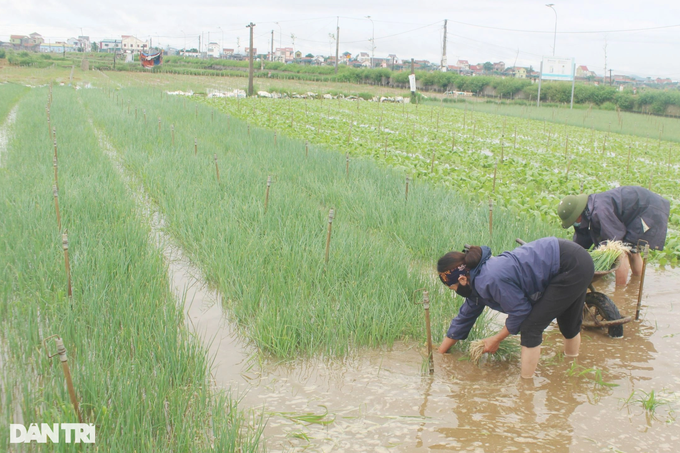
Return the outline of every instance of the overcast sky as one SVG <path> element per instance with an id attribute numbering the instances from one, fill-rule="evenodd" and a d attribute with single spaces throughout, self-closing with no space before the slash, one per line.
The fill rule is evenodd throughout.
<path id="1" fill-rule="evenodd" d="M 270 48 L 273 29 L 275 47 L 294 47 L 291 35 L 295 36 L 294 48 L 306 54 L 335 54 L 335 45 L 328 33 L 335 34 L 338 15 L 340 27 L 340 52 L 371 52 L 371 37 L 375 36 L 375 57 L 384 57 L 392 53 L 403 59 L 413 58 L 441 62 L 444 19 L 448 19 L 447 54 L 450 65 L 461 59 L 474 63 L 504 61 L 507 66 L 539 66 L 542 55 L 553 55 L 553 42 L 556 36 L 555 56 L 574 58 L 577 65 L 584 65 L 601 75 L 606 67 L 614 73 L 680 79 L 680 0 L 587 0 L 555 1 L 554 10 L 545 5 L 545 1 L 515 0 L 494 0 L 407 2 L 402 0 L 382 1 L 303 1 L 243 0 L 239 2 L 207 0 L 191 5 L 187 1 L 165 0 L 97 2 L 86 1 L 32 0 L 3 0 L 0 9 L 0 40 L 9 40 L 9 35 L 37 32 L 52 42 L 83 34 L 97 40 L 131 34 L 145 40 L 151 38 L 154 45 L 192 48 L 198 46 L 198 36 L 241 51 L 248 45 L 248 29 L 244 26 L 251 21 L 256 24 L 254 45 L 260 53 Z"/>

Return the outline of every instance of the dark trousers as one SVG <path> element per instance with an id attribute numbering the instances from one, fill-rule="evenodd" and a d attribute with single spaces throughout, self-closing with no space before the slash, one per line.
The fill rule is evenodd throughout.
<path id="1" fill-rule="evenodd" d="M 557 319 L 560 331 L 566 339 L 571 339 L 580 332 L 586 293 L 594 274 L 594 266 L 590 254 L 578 244 L 564 239 L 558 239 L 560 255 L 560 269 L 550 282 L 542 296 L 534 305 L 529 315 L 520 326 L 521 340 L 521 346 L 534 347 L 541 345 L 543 332 L 553 320 Z"/>

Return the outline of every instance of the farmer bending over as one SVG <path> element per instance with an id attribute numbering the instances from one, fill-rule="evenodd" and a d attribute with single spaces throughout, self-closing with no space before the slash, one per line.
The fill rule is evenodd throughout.
<path id="1" fill-rule="evenodd" d="M 581 324 L 586 291 L 594 276 L 594 265 L 589 253 L 581 247 L 571 241 L 550 237 L 534 241 L 494 257 L 488 247 L 473 246 L 466 252 L 449 252 L 438 260 L 438 268 L 440 281 L 466 299 L 457 316 L 453 319 L 438 352 L 445 353 L 459 340 L 466 339 L 473 325 L 486 306 L 508 315 L 504 326 L 500 332 L 484 340 L 484 352 L 497 352 L 501 341 L 511 334 L 521 333 L 521 375 L 524 379 L 533 377 L 539 358 L 543 332 L 555 318 L 564 337 L 564 354 L 569 357 L 576 357 L 579 353 Z"/>
<path id="2" fill-rule="evenodd" d="M 642 270 L 642 260 L 637 249 L 638 240 L 648 241 L 650 249 L 663 250 L 666 237 L 670 208 L 669 201 L 645 188 L 634 186 L 623 186 L 602 193 L 573 195 L 566 196 L 558 205 L 558 212 L 564 229 L 574 226 L 573 241 L 585 248 L 596 247 L 603 241 L 621 241 L 629 246 L 628 260 L 623 259 L 615 273 L 617 285 L 626 285 L 630 268 L 633 275 L 640 275 Z"/>

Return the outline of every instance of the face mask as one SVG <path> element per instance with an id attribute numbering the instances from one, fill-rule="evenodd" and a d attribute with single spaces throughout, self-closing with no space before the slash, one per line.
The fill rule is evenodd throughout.
<path id="1" fill-rule="evenodd" d="M 573 224 L 574 228 L 578 228 L 581 224 L 581 222 L 576 222 Z"/>
<path id="2" fill-rule="evenodd" d="M 470 285 L 471 284 L 465 285 L 459 284 L 457 290 L 456 288 L 456 293 L 462 297 L 465 298 L 469 297 L 472 293 L 472 289 Z"/>

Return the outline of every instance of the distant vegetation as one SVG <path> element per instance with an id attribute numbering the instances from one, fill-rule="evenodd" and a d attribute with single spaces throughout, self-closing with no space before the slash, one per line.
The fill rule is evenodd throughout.
<path id="1" fill-rule="evenodd" d="M 334 66 L 313 66 L 275 62 L 256 62 L 254 77 L 262 78 L 322 82 L 338 82 L 386 86 L 408 89 L 408 76 L 411 71 L 395 71 L 385 68 L 366 69 L 340 65 L 336 75 Z M 574 93 L 574 103 L 579 104 L 589 104 L 608 110 L 616 110 L 672 116 L 680 116 L 680 91 L 676 87 L 666 91 L 643 86 L 635 94 L 631 87 L 621 91 L 613 86 L 576 83 Z M 464 76 L 453 72 L 415 71 L 420 90 L 435 92 L 462 91 L 505 100 L 536 100 L 538 93 L 538 85 L 526 79 L 494 76 Z M 190 75 L 229 77 L 248 77 L 248 61 L 187 58 L 176 56 L 166 56 L 162 66 L 154 68 L 153 72 L 159 72 Z M 46 67 L 53 64 L 64 65 L 79 64 L 82 54 L 53 55 L 11 51 L 7 57 L 10 64 L 25 66 Z M 113 54 L 103 53 L 87 54 L 91 68 L 103 70 L 132 71 L 150 71 L 141 67 L 138 61 L 126 64 L 121 56 L 114 62 Z M 541 100 L 546 102 L 569 103 L 571 98 L 571 82 L 552 82 L 542 84 Z"/>

